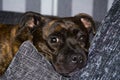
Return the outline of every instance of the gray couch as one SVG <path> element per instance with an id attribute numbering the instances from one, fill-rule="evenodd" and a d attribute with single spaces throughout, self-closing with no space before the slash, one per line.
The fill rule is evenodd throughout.
<path id="1" fill-rule="evenodd" d="M 4 11 L 0 11 L 0 23 L 9 24 L 18 24 L 19 20 L 23 13 L 16 12 Z"/>

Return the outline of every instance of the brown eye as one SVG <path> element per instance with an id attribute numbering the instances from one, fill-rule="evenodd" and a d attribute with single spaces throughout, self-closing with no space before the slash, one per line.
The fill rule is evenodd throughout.
<path id="1" fill-rule="evenodd" d="M 84 40 L 84 37 L 82 36 L 78 39 L 80 40 Z"/>
<path id="2" fill-rule="evenodd" d="M 59 42 L 59 38 L 57 37 L 52 37 L 50 40 L 51 43 L 55 43 Z"/>

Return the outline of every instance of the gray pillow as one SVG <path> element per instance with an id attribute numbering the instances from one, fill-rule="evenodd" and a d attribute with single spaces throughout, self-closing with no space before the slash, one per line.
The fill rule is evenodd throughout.
<path id="1" fill-rule="evenodd" d="M 61 76 L 61 75 L 56 72 L 55 71 L 52 66 L 49 62 L 49 61 L 46 60 L 43 55 L 40 54 L 30 41 L 25 41 L 20 47 L 19 51 L 17 53 L 11 63 L 4 75 L 0 78 L 0 80 L 58 80 L 65 79 L 65 78 Z"/>

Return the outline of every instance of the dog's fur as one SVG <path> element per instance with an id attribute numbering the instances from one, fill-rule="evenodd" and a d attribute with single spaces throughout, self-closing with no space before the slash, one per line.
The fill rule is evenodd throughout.
<path id="1" fill-rule="evenodd" d="M 80 69 L 86 65 L 89 45 L 89 34 L 91 33 L 95 34 L 95 27 L 94 22 L 91 16 L 82 13 L 77 15 L 73 17 L 65 17 L 63 18 L 50 16 L 46 16 L 33 12 L 26 12 L 21 19 L 19 24 L 17 25 L 0 24 L 0 72 L 1 76 L 3 74 L 10 63 L 16 52 L 18 51 L 19 47 L 24 41 L 29 40 L 32 42 L 39 52 L 43 53 L 43 54 L 53 65 L 53 66 L 58 73 L 68 76 L 69 74 L 70 73 L 78 69 Z"/>

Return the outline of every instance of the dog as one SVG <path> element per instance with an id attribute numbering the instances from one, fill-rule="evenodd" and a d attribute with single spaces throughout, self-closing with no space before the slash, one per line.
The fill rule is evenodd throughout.
<path id="1" fill-rule="evenodd" d="M 61 75 L 68 76 L 73 72 L 78 70 L 82 68 L 86 65 L 88 57 L 88 50 L 90 45 L 89 38 L 89 34 L 91 33 L 95 34 L 95 25 L 93 20 L 92 17 L 87 14 L 83 13 L 81 13 L 75 16 L 71 17 L 60 17 L 43 15 L 38 13 L 32 12 L 27 12 L 25 13 L 24 13 L 21 19 L 19 24 L 14 25 L 8 24 L 0 24 L 0 75 L 4 74 L 5 71 L 9 65 L 14 56 L 17 52 L 20 46 L 24 41 L 29 40 L 30 40 L 37 49 L 40 52 L 45 56 L 47 60 L 49 60 L 57 72 L 61 74 Z"/>

